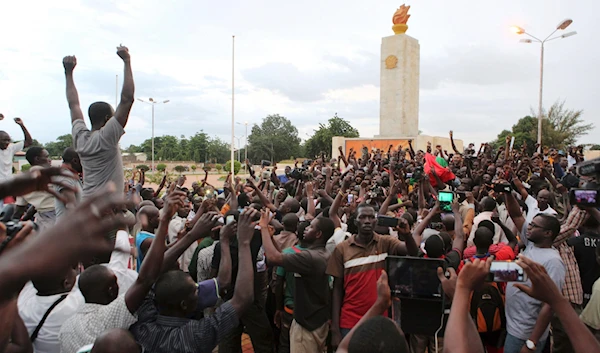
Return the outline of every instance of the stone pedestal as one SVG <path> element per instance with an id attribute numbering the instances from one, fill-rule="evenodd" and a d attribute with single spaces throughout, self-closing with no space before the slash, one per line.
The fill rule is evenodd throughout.
<path id="1" fill-rule="evenodd" d="M 380 132 L 376 138 L 413 138 L 418 136 L 419 86 L 420 66 L 420 46 L 418 40 L 405 34 L 399 34 L 382 38 L 380 66 Z"/>

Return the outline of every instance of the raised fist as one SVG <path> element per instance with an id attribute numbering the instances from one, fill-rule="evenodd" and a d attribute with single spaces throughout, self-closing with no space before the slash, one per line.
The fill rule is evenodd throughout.
<path id="1" fill-rule="evenodd" d="M 75 56 L 65 56 L 63 59 L 63 65 L 65 69 L 66 72 L 72 72 L 75 67 L 77 63 L 77 60 Z"/>
<path id="2" fill-rule="evenodd" d="M 121 45 L 117 47 L 117 54 L 122 60 L 126 61 L 130 60 L 130 57 L 129 52 L 127 47 Z"/>

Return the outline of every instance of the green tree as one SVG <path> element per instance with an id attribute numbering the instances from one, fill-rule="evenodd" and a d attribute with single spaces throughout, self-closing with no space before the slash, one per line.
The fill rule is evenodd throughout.
<path id="1" fill-rule="evenodd" d="M 306 157 L 314 158 L 324 153 L 326 157 L 331 158 L 332 140 L 333 136 L 342 136 L 348 138 L 359 137 L 359 133 L 357 129 L 353 127 L 345 120 L 337 116 L 336 112 L 334 117 L 330 118 L 327 124 L 319 124 L 319 128 L 315 132 L 304 144 L 304 152 Z"/>
<path id="2" fill-rule="evenodd" d="M 596 144 L 595 144 L 591 146 L 590 150 L 600 150 L 600 145 Z"/>
<path id="3" fill-rule="evenodd" d="M 141 165 L 137 165 L 136 168 L 137 169 L 141 170 L 145 172 L 146 172 L 150 169 L 148 165 L 142 164 Z"/>
<path id="4" fill-rule="evenodd" d="M 217 168 L 217 172 L 220 173 L 223 168 L 224 167 L 220 164 L 216 164 L 215 167 L 216 170 Z"/>
<path id="5" fill-rule="evenodd" d="M 583 110 L 573 110 L 564 108 L 565 101 L 558 101 L 553 104 L 548 112 L 544 112 L 544 116 L 552 125 L 555 131 L 555 141 L 548 141 L 553 143 L 552 144 L 548 143 L 542 138 L 543 144 L 550 147 L 556 147 L 565 148 L 571 146 L 573 146 L 580 137 L 588 134 L 594 127 L 593 123 L 584 124 L 583 114 Z"/>
<path id="6" fill-rule="evenodd" d="M 57 137 L 56 141 L 47 143 L 43 146 L 48 152 L 51 157 L 61 156 L 66 148 L 73 146 L 73 140 L 71 134 L 65 134 Z"/>
<path id="7" fill-rule="evenodd" d="M 197 168 L 197 166 L 195 165 L 191 165 L 191 168 L 193 172 L 195 172 Z"/>
<path id="8" fill-rule="evenodd" d="M 177 172 L 181 174 L 182 173 L 186 170 L 186 167 L 181 165 L 178 165 L 173 168 L 173 169 Z"/>
<path id="9" fill-rule="evenodd" d="M 236 176 L 239 172 L 241 168 L 241 163 L 238 161 L 234 161 L 234 173 Z M 226 172 L 230 172 L 231 170 L 231 160 L 228 160 L 223 167 L 223 168 Z"/>
<path id="10" fill-rule="evenodd" d="M 297 128 L 285 117 L 276 114 L 265 117 L 260 126 L 255 124 L 252 128 L 251 133 L 248 137 L 248 158 L 255 161 L 266 160 L 272 160 L 276 162 L 288 158 L 293 155 L 295 156 L 299 155 L 300 147 L 300 141 Z"/>
<path id="11" fill-rule="evenodd" d="M 162 163 L 158 164 L 156 166 L 157 171 L 164 172 L 166 170 L 167 166 L 166 164 Z"/>
<path id="12" fill-rule="evenodd" d="M 30 170 L 31 166 L 30 164 L 25 164 L 21 166 L 21 172 L 26 172 Z"/>

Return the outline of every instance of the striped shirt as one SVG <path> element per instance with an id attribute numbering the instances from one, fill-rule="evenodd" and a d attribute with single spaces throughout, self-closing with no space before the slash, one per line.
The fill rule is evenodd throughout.
<path id="1" fill-rule="evenodd" d="M 138 322 L 130 328 L 137 342 L 141 344 L 147 353 L 205 352 L 210 353 L 217 345 L 220 340 L 234 328 L 238 326 L 239 322 L 237 314 L 230 302 L 226 302 L 218 308 L 214 314 L 200 320 L 159 315 L 154 303 L 154 293 L 151 292 L 138 311 Z"/>
<path id="2" fill-rule="evenodd" d="M 578 304 L 583 304 L 583 289 L 578 264 L 575 258 L 572 247 L 567 244 L 567 240 L 572 237 L 575 232 L 587 218 L 587 212 L 575 206 L 568 216 L 566 221 L 561 225 L 560 232 L 554 241 L 553 246 L 557 248 L 564 263 L 566 268 L 565 282 L 562 289 L 563 295 L 568 298 L 571 303 Z"/>
<path id="3" fill-rule="evenodd" d="M 329 260 L 326 273 L 339 279 L 343 279 L 344 294 L 340 317 L 340 328 L 352 329 L 375 302 L 377 298 L 377 281 L 382 271 L 385 267 L 385 261 L 388 255 L 406 255 L 403 242 L 393 237 L 374 234 L 372 241 L 366 245 L 357 243 L 354 235 L 336 246 Z"/>

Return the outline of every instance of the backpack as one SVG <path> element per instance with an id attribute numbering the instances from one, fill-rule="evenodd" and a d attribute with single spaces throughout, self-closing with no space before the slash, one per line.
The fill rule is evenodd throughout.
<path id="1" fill-rule="evenodd" d="M 473 292 L 471 296 L 470 305 L 470 313 L 477 327 L 479 333 L 490 333 L 506 329 L 505 304 L 505 297 L 503 292 L 496 282 L 490 282 L 485 284 L 482 288 Z"/>

